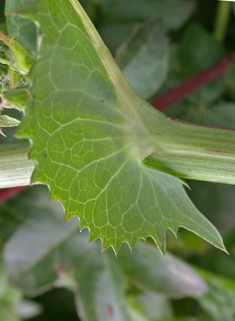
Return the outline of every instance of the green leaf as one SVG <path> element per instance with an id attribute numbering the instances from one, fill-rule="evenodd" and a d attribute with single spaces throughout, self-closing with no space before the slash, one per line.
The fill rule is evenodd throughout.
<path id="1" fill-rule="evenodd" d="M 65 208 L 66 221 L 77 215 L 80 219 L 81 228 L 90 228 L 90 241 L 101 237 L 104 249 L 112 246 L 117 253 L 123 241 L 133 247 L 138 239 L 150 236 L 154 239 L 163 254 L 165 250 L 165 230 L 170 229 L 176 234 L 179 227 L 183 227 L 199 235 L 219 248 L 225 249 L 222 240 L 214 227 L 196 209 L 188 198 L 179 179 L 168 174 L 169 172 L 180 177 L 194 177 L 218 181 L 234 181 L 233 157 L 235 136 L 233 131 L 210 129 L 187 125 L 173 121 L 154 109 L 135 94 L 125 79 L 85 13 L 77 1 L 40 0 L 30 6 L 26 6 L 17 14 L 36 20 L 43 38 L 40 42 L 40 50 L 37 55 L 38 59 L 30 74 L 33 87 L 22 91 L 17 96 L 21 105 L 27 105 L 18 136 L 30 139 L 33 143 L 30 157 L 37 162 L 32 181 L 45 183 L 50 186 L 52 200 L 59 200 Z M 157 159 L 166 153 L 165 164 Z M 181 155 L 174 161 L 176 151 L 182 151 Z M 147 167 L 148 161 L 156 170 Z M 219 153 L 216 152 L 221 148 L 226 148 Z M 194 165 L 197 170 L 190 172 Z M 192 154 L 192 143 L 195 149 Z M 148 155 L 154 155 L 149 160 Z M 26 99 L 28 92 L 31 96 Z"/>
<path id="2" fill-rule="evenodd" d="M 166 77 L 168 69 L 168 44 L 161 18 L 159 16 L 155 16 L 143 24 L 139 26 L 130 37 L 119 49 L 116 54 L 116 60 L 124 75 L 134 89 L 142 98 L 147 99 L 154 95 Z"/>
<path id="3" fill-rule="evenodd" d="M 131 257 L 127 246 L 123 246 L 119 254 L 118 259 L 122 267 L 125 272 L 136 286 L 148 291 L 152 291 L 163 294 L 169 297 L 178 298 L 190 296 L 190 297 L 199 296 L 203 294 L 207 291 L 207 287 L 205 283 L 195 272 L 184 263 L 172 255 L 168 254 L 166 255 L 165 260 L 162 260 L 161 254 L 152 246 L 143 242 L 139 242 L 133 250 Z"/>
<path id="4" fill-rule="evenodd" d="M 20 17 L 16 16 L 7 16 L 7 24 L 8 32 L 10 36 L 13 36 L 20 41 L 21 41 L 24 47 L 29 50 L 36 51 L 36 28 L 34 24 L 30 21 Z M 15 11 L 20 8 L 29 3 L 36 1 L 37 0 L 13 0 L 9 1 L 7 0 L 6 3 L 5 8 L 5 12 L 8 13 Z"/>
<path id="5" fill-rule="evenodd" d="M 19 125 L 20 123 L 21 122 L 17 119 L 10 117 L 6 115 L 0 115 L 0 127 L 14 127 Z"/>
<path id="6" fill-rule="evenodd" d="M 112 0 L 105 0 L 102 4 L 103 10 L 106 15 L 112 17 L 113 20 L 125 21 L 132 20 L 143 21 L 150 18 L 154 14 L 158 14 L 162 17 L 167 29 L 177 29 L 189 18 L 193 11 L 195 7 L 195 2 L 191 0 L 184 1 L 180 0 L 154 0 L 156 1 L 148 0 L 118 0 L 120 1 Z M 125 8 L 125 10 L 122 9 Z"/>

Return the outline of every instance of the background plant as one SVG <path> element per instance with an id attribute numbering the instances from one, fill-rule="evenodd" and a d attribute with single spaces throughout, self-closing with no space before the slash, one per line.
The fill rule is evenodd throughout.
<path id="1" fill-rule="evenodd" d="M 167 256 L 165 265 L 155 247 L 141 243 L 134 249 L 132 257 L 124 246 L 117 261 L 110 250 L 101 254 L 99 242 L 95 243 L 88 249 L 86 232 L 78 233 L 77 221 L 73 221 L 64 227 L 61 209 L 55 204 L 48 204 L 49 197 L 45 188 L 37 187 L 2 205 L 1 214 L 2 221 L 1 236 L 4 253 L 4 259 L 14 285 L 27 296 L 37 295 L 55 286 L 66 288 L 75 293 L 79 316 L 86 320 L 128 320 L 127 314 L 131 314 L 134 320 L 174 319 L 174 317 L 193 317 L 199 320 L 233 320 L 234 315 L 233 254 L 233 186 L 188 182 L 192 188 L 191 196 L 196 204 L 211 220 L 225 236 L 225 244 L 231 255 L 230 257 L 207 246 L 204 241 L 185 231 L 181 231 L 177 243 L 169 233 L 168 248 L 192 264 L 197 265 L 200 277 L 173 257 Z M 160 95 L 221 60 L 233 44 L 233 34 L 227 36 L 227 43 L 224 45 L 215 40 L 211 31 L 215 21 L 216 2 L 197 3 L 197 9 L 194 2 L 175 2 L 176 7 L 167 5 L 158 8 L 156 13 L 162 16 L 170 43 L 168 46 L 162 23 L 158 17 L 152 17 L 153 8 L 139 1 L 133 7 L 125 2 L 106 1 L 102 3 L 87 1 L 84 5 L 113 54 L 134 28 L 147 20 L 145 24 L 141 24 L 124 46 L 117 51 L 117 61 L 133 86 L 144 98 L 152 100 L 151 96 Z M 227 127 L 233 127 L 233 65 L 224 77 L 215 81 L 172 108 L 168 113 L 181 119 L 203 124 Z M 8 294 L 10 288 L 7 284 L 2 292 L 2 315 L 14 313 L 14 304 L 20 297 L 20 293 L 15 296 Z M 74 306 L 69 307 L 73 299 L 68 292 L 54 290 L 36 300 L 43 301 L 46 295 L 52 299 L 60 294 L 67 303 L 65 319 L 75 318 Z M 20 301 L 17 311 L 24 317 L 31 302 Z M 40 320 L 52 319 L 51 312 L 45 311 Z M 197 299 L 177 300 L 171 300 L 178 297 L 197 297 Z M 32 306 L 33 313 L 40 312 L 40 306 Z M 2 268 L 2 280 L 6 283 L 6 274 Z M 124 275 L 125 293 L 120 283 Z M 8 140 L 14 140 L 11 134 L 6 131 Z M 30 41 L 27 49 L 33 49 L 34 43 Z M 138 70 L 136 66 L 142 66 L 141 61 L 145 62 L 144 68 Z M 143 74 L 146 78 L 147 87 L 143 86 Z M 233 30 L 233 16 L 228 31 Z M 146 61 L 146 55 L 152 57 L 152 62 Z M 62 314 L 55 316 L 56 320 L 63 319 Z M 112 30 L 115 30 L 115 37 L 111 36 Z M 123 13 L 123 6 L 128 9 Z M 202 13 L 206 13 L 205 21 Z M 224 279 L 223 275 L 232 279 Z M 16 23 L 16 30 L 20 29 Z"/>

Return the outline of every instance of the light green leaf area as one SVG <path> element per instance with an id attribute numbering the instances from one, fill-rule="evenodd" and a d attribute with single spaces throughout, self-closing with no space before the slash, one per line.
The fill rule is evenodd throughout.
<path id="1" fill-rule="evenodd" d="M 33 143 L 30 157 L 37 162 L 32 181 L 49 184 L 52 200 L 58 200 L 63 204 L 67 221 L 74 216 L 79 216 L 81 228 L 89 228 L 91 242 L 98 238 L 102 238 L 104 250 L 111 246 L 117 252 L 124 241 L 132 248 L 139 238 L 153 237 L 162 254 L 166 251 L 165 230 L 170 229 L 176 234 L 179 227 L 183 227 L 199 235 L 217 247 L 225 249 L 219 234 L 209 221 L 196 209 L 187 196 L 181 180 L 168 174 L 167 164 L 162 172 L 161 164 L 153 169 L 147 167 L 142 163 L 155 149 L 160 153 L 171 146 L 173 138 L 177 139 L 175 150 L 179 150 L 178 138 L 187 136 L 191 129 L 189 125 L 175 123 L 149 105 L 136 95 L 125 79 L 82 8 L 77 1 L 40 0 L 24 8 L 17 14 L 33 19 L 39 27 L 39 33 L 43 35 L 38 41 L 38 58 L 30 74 L 33 86 L 17 95 L 20 105 L 27 104 L 24 117 L 18 133 L 18 137 L 29 138 Z M 209 155 L 216 157 L 215 150 L 222 146 L 213 145 L 215 135 L 224 142 L 224 137 L 232 132 L 195 128 L 188 137 L 194 140 L 197 133 L 201 140 L 211 143 L 203 145 L 205 156 L 204 164 Z M 220 155 L 229 160 L 228 172 L 230 179 L 233 171 L 232 154 L 223 151 Z M 230 136 L 232 140 L 228 140 L 229 150 L 233 151 L 234 137 Z M 206 169 L 206 174 L 213 166 L 209 164 Z M 31 97 L 25 98 L 30 91 Z M 224 162 L 221 168 L 225 169 Z"/>
<path id="2" fill-rule="evenodd" d="M 20 123 L 20 121 L 14 118 L 10 117 L 6 115 L 0 115 L 0 127 L 14 127 L 19 125 Z"/>
<path id="3" fill-rule="evenodd" d="M 159 16 L 155 16 L 139 26 L 122 46 L 118 50 L 116 54 L 116 61 L 118 64 L 124 75 L 131 85 L 134 90 L 144 99 L 148 99 L 154 95 L 167 76 L 169 55 L 168 50 L 168 41 L 165 32 L 162 20 Z"/>

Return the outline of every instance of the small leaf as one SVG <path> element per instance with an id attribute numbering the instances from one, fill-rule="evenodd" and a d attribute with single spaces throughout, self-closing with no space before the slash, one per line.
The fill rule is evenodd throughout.
<path id="1" fill-rule="evenodd" d="M 0 127 L 14 127 L 19 125 L 20 123 L 20 121 L 14 118 L 10 117 L 6 115 L 0 115 Z"/>
<path id="2" fill-rule="evenodd" d="M 165 79 L 168 71 L 168 44 L 161 18 L 157 16 L 155 16 L 145 23 L 137 28 L 130 37 L 119 49 L 116 54 L 116 60 L 123 73 L 133 88 L 142 98 L 147 99 L 154 95 Z"/>

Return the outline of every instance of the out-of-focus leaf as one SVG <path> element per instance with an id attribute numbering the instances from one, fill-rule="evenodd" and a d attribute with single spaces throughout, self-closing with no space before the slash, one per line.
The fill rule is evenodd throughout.
<path id="1" fill-rule="evenodd" d="M 202 255 L 206 252 L 207 248 L 207 243 L 196 235 L 189 232 L 185 230 L 181 230 L 177 237 L 177 242 L 175 242 L 175 236 L 170 233 L 167 234 L 167 241 L 168 247 L 170 251 L 179 252 L 184 255 L 193 254 Z"/>
<path id="2" fill-rule="evenodd" d="M 9 210 L 13 217 L 16 211 L 21 220 L 25 214 L 28 216 L 6 244 L 5 257 L 12 280 L 27 293 L 32 294 L 53 286 L 60 276 L 63 278 L 66 273 L 73 276 L 74 282 L 78 284 L 78 291 L 79 313 L 84 314 L 83 320 L 128 320 L 128 314 L 125 310 L 124 290 L 122 287 L 121 272 L 117 264 L 117 261 L 112 250 L 101 254 L 101 245 L 98 241 L 89 248 L 88 245 L 88 236 L 86 231 L 80 234 L 77 222 L 73 220 L 65 226 L 62 214 L 62 207 L 55 203 L 49 203 L 48 196 L 45 190 L 35 186 L 33 190 L 24 193 L 16 202 L 12 200 L 4 205 L 5 210 Z M 31 216 L 24 212 L 25 206 L 31 212 Z M 9 223 L 12 229 L 12 222 L 5 222 L 5 229 Z"/>
<path id="3" fill-rule="evenodd" d="M 78 229 L 78 222 L 76 219 L 71 221 L 66 226 L 60 212 L 62 211 L 59 204 L 53 203 L 52 206 L 30 208 L 37 214 L 30 218 L 19 228 L 17 230 L 6 244 L 5 253 L 5 258 L 12 281 L 19 286 L 27 293 L 37 291 L 46 286 L 53 284 L 54 281 L 58 279 L 58 273 L 61 248 L 62 244 Z"/>
<path id="4" fill-rule="evenodd" d="M 223 46 L 215 40 L 213 36 L 203 27 L 197 23 L 191 23 L 187 28 L 180 44 L 179 51 L 179 55 L 181 70 L 180 72 L 186 77 L 190 77 L 202 71 L 211 66 L 223 58 L 226 52 Z"/>
<path id="5" fill-rule="evenodd" d="M 122 283 L 122 275 L 113 252 L 111 249 L 102 254 L 100 252 L 101 248 L 97 243 L 91 246 L 89 251 L 87 247 L 87 235 L 82 246 L 81 241 L 81 236 L 79 235 L 78 243 L 80 248 L 77 254 L 77 258 L 75 260 L 76 264 L 72 268 L 75 278 L 78 284 L 78 296 L 77 300 L 78 306 L 78 313 L 82 320 L 93 321 L 100 321 L 123 320 L 127 321 L 131 319 L 127 309 L 124 294 L 124 289 Z"/>
<path id="6" fill-rule="evenodd" d="M 155 293 L 149 292 L 141 294 L 140 295 L 136 297 L 139 303 L 142 307 L 149 321 L 150 320 L 163 320 L 174 317 L 173 316 L 173 310 L 170 303 L 168 299 L 165 298 L 165 297 Z"/>
<path id="7" fill-rule="evenodd" d="M 30 21 L 17 16 L 7 16 L 7 23 L 8 31 L 10 36 L 13 36 L 22 42 L 23 46 L 27 49 L 34 51 L 36 51 L 36 28 L 34 24 Z M 9 0 L 11 1 L 6 1 L 5 11 L 10 12 L 15 11 L 28 4 L 38 0 Z"/>
<path id="8" fill-rule="evenodd" d="M 111 249 L 101 254 L 101 245 L 98 240 L 88 247 L 88 231 L 79 232 L 77 222 L 73 220 L 65 226 L 62 217 L 62 208 L 56 203 L 48 203 L 48 193 L 45 188 L 35 186 L 29 191 L 22 193 L 21 197 L 5 203 L 3 213 L 8 211 L 18 219 L 14 222 L 5 220 L 4 228 L 11 231 L 4 238 L 8 237 L 4 252 L 4 256 L 12 280 L 27 294 L 33 295 L 56 285 L 66 284 L 63 280 L 65 276 L 72 277 L 74 283 L 71 289 L 75 290 L 74 284 L 78 286 L 77 294 L 78 309 L 80 314 L 84 313 L 88 320 L 104 320 L 121 315 L 124 320 L 128 320 L 125 314 L 125 306 L 123 296 L 124 291 L 122 287 L 121 272 L 118 265 L 120 261 L 129 275 L 133 273 L 131 281 L 144 288 L 174 297 L 196 296 L 206 291 L 205 285 L 198 275 L 190 268 L 179 260 L 169 255 L 163 260 L 161 254 L 155 248 L 140 242 L 131 254 L 127 246 L 121 252 L 121 257 L 117 261 Z M 14 234 L 8 238 L 14 229 Z"/>
<path id="9" fill-rule="evenodd" d="M 176 87 L 189 78 L 210 67 L 222 59 L 226 53 L 224 46 L 220 43 L 216 42 L 212 34 L 209 33 L 203 26 L 198 23 L 191 23 L 185 30 L 180 44 L 176 47 L 171 48 L 170 71 L 166 81 L 162 87 L 159 94 L 166 92 L 171 89 Z M 194 104 L 211 103 L 220 97 L 225 90 L 225 83 L 220 79 L 218 79 L 189 96 L 186 100 Z M 185 109 L 186 112 L 187 107 Z"/>
<path id="10" fill-rule="evenodd" d="M 116 51 L 127 39 L 138 26 L 139 22 L 132 21 L 128 22 L 117 22 L 113 21 L 115 22 L 106 22 L 101 25 L 98 29 L 99 33 L 107 46 L 113 55 L 115 55 Z"/>
<path id="11" fill-rule="evenodd" d="M 191 0 L 184 1 L 184 0 L 123 0 L 115 1 L 117 0 L 105 0 L 102 4 L 103 10 L 105 14 L 113 20 L 124 21 L 131 21 L 135 20 L 140 22 L 149 19 L 152 15 L 157 14 L 162 16 L 164 22 L 167 29 L 177 29 L 181 25 L 189 18 L 193 11 L 195 7 L 195 2 Z"/>
<path id="12" fill-rule="evenodd" d="M 123 73 L 133 88 L 142 98 L 147 99 L 151 97 L 158 89 L 165 79 L 168 71 L 168 44 L 161 18 L 159 16 L 155 16 L 145 23 L 137 28 L 130 37 L 118 50 L 116 56 L 116 60 Z"/>
<path id="13" fill-rule="evenodd" d="M 167 254 L 164 261 L 159 251 L 154 247 L 148 244 L 139 241 L 134 249 L 131 256 L 129 254 L 129 250 L 127 246 L 123 246 L 119 254 L 118 259 L 122 267 L 125 272 L 136 286 L 141 288 L 164 294 L 169 297 L 178 298 L 190 296 L 197 296 L 201 295 L 207 291 L 207 287 L 203 280 L 187 265 L 175 257 L 169 254 Z"/>
<path id="14" fill-rule="evenodd" d="M 1 22 L 0 25 L 0 31 L 4 32 L 6 35 L 7 31 L 7 24 L 5 22 Z"/>
<path id="15" fill-rule="evenodd" d="M 21 297 L 21 293 L 11 285 L 8 281 L 8 277 L 4 266 L 2 260 L 0 262 L 0 320 L 3 321 L 20 321 L 16 313 L 15 308 L 16 304 L 17 304 Z"/>
<path id="16" fill-rule="evenodd" d="M 33 301 L 29 300 L 22 300 L 15 306 L 15 310 L 17 314 L 18 315 L 25 320 L 33 318 L 41 314 L 43 310 L 43 307 L 39 304 Z"/>
<path id="17" fill-rule="evenodd" d="M 224 277 L 229 278 L 234 281 L 235 277 L 235 236 L 234 217 L 234 213 L 233 211 L 233 216 L 230 225 L 230 230 L 225 233 L 224 236 L 227 247 L 230 254 L 229 256 L 224 256 L 219 254 L 215 256 L 215 252 L 210 250 L 207 256 L 207 260 L 206 265 L 207 269 L 209 269 L 213 272 L 223 276 Z M 231 200 L 233 196 L 234 198 L 234 192 L 230 191 L 230 193 Z M 234 205 L 232 208 L 232 200 L 231 202 L 231 211 L 234 210 Z"/>
<path id="18" fill-rule="evenodd" d="M 208 293 L 198 298 L 198 300 L 204 310 L 213 317 L 214 320 L 219 321 L 223 320 L 224 321 L 233 321 L 235 318 L 235 281 L 228 279 L 224 279 L 218 276 L 211 274 L 205 271 L 201 271 L 200 275 L 201 274 L 206 280 L 210 289 Z"/>
<path id="19" fill-rule="evenodd" d="M 234 61 L 228 70 L 225 76 L 225 81 L 228 87 L 229 91 L 233 98 L 234 97 L 235 97 L 234 91 L 235 89 L 235 63 Z"/>

